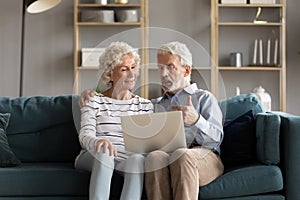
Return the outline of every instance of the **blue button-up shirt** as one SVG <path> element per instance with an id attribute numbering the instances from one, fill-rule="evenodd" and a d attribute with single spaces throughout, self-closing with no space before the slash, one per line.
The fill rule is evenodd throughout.
<path id="1" fill-rule="evenodd" d="M 166 93 L 163 96 L 156 99 L 152 99 L 152 103 L 154 104 L 154 112 L 160 112 L 171 111 L 171 105 L 188 105 L 188 96 L 190 96 L 194 107 L 199 114 L 198 120 L 192 126 L 186 125 L 185 126 L 186 141 L 188 146 L 195 143 L 204 147 L 220 153 L 220 145 L 223 138 L 222 113 L 216 99 L 212 93 L 206 90 L 199 89 L 195 83 L 177 92 L 175 95 L 171 96 Z"/>

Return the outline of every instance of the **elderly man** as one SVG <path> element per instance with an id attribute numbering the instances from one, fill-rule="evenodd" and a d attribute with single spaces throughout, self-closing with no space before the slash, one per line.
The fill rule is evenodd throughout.
<path id="1" fill-rule="evenodd" d="M 145 161 L 146 172 L 145 177 L 146 190 L 148 199 L 153 200 L 163 199 L 164 200 L 170 199 L 181 200 L 198 199 L 199 186 L 208 184 L 222 174 L 224 168 L 221 160 L 219 156 L 220 152 L 220 145 L 223 137 L 222 114 L 216 99 L 209 91 L 198 89 L 196 84 L 190 84 L 192 69 L 192 56 L 189 50 L 185 44 L 178 42 L 172 42 L 161 46 L 158 50 L 157 55 L 158 66 L 162 87 L 165 92 L 163 96 L 152 101 L 155 106 L 155 112 L 175 110 L 182 110 L 185 127 L 186 141 L 189 149 L 179 149 L 171 154 L 158 150 L 148 154 Z"/>

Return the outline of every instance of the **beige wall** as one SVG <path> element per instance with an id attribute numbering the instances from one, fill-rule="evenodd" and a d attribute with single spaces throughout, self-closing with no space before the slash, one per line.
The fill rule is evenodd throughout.
<path id="1" fill-rule="evenodd" d="M 63 0 L 61 4 L 54 9 L 44 13 L 34 15 L 26 14 L 25 34 L 24 69 L 23 95 L 29 96 L 34 95 L 51 95 L 68 94 L 73 92 L 73 0 Z M 169 28 L 183 33 L 193 38 L 198 42 L 209 52 L 210 36 L 210 1 L 202 0 L 188 0 L 184 1 L 180 0 L 149 0 L 150 22 L 150 26 Z M 6 96 L 17 97 L 19 93 L 20 67 L 21 29 L 22 11 L 21 7 L 22 1 L 18 0 L 0 1 L 0 67 L 1 71 L 0 76 L 0 96 Z M 299 88 L 300 80 L 298 76 L 300 70 L 298 66 L 300 55 L 299 42 L 300 28 L 297 21 L 300 16 L 298 9 L 300 6 L 300 2 L 296 0 L 288 0 L 287 17 L 287 109 L 289 113 L 300 114 L 300 108 L 297 101 L 300 96 Z M 251 80 L 246 83 L 241 83 L 242 77 L 226 85 L 227 96 L 234 96 L 235 86 L 240 86 L 242 94 L 249 92 L 260 82 L 272 93 L 274 93 L 274 106 L 278 107 L 274 78 L 274 75 L 256 74 L 250 73 L 247 78 Z M 111 30 L 105 28 L 105 34 L 88 32 L 87 37 L 102 39 L 120 30 L 113 28 Z M 237 74 L 223 74 L 227 80 L 236 78 Z"/>
<path id="2" fill-rule="evenodd" d="M 7 96 L 15 97 L 19 96 L 20 67 L 21 43 L 21 29 L 22 31 L 21 22 L 22 6 L 18 2 L 18 0 L 12 0 L 8 1 L 1 1 L 0 4 L 0 96 L 6 95 Z"/>

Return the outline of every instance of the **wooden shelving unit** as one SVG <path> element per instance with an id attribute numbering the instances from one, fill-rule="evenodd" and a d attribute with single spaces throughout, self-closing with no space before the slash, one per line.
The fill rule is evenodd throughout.
<path id="1" fill-rule="evenodd" d="M 85 71 L 97 71 L 99 67 L 93 66 L 86 66 L 82 67 L 80 61 L 80 52 L 82 47 L 81 44 L 81 36 L 80 32 L 82 27 L 95 27 L 99 26 L 107 28 L 112 27 L 127 27 L 128 29 L 140 27 L 141 29 L 141 42 L 142 46 L 141 55 L 141 64 L 148 63 L 148 57 L 147 48 L 142 48 L 147 46 L 148 39 L 148 35 L 146 27 L 150 26 L 149 25 L 148 8 L 148 0 L 140 0 L 139 3 L 134 3 L 122 4 L 110 4 L 104 5 L 92 3 L 81 3 L 80 0 L 74 0 L 74 93 L 77 94 L 79 93 L 80 80 L 79 78 L 80 72 Z M 103 10 L 110 9 L 114 10 L 119 9 L 138 9 L 140 13 L 140 17 L 138 22 L 115 22 L 111 23 L 95 22 L 82 22 L 79 17 L 80 13 L 83 9 Z M 145 83 L 147 79 L 145 70 L 148 70 L 142 68 L 140 75 L 141 83 Z M 141 96 L 147 96 L 147 89 L 144 85 L 141 89 Z M 147 84 L 142 84 L 143 85 Z"/>
<path id="2" fill-rule="evenodd" d="M 286 23 L 286 0 L 280 0 L 280 2 L 276 4 L 223 4 L 219 3 L 219 0 L 211 0 L 211 57 L 213 62 L 212 67 L 212 76 L 211 85 L 212 91 L 218 98 L 219 94 L 219 77 L 221 73 L 226 71 L 229 72 L 238 71 L 246 73 L 249 71 L 261 72 L 266 71 L 272 71 L 280 74 L 278 79 L 279 85 L 278 84 L 280 110 L 285 112 L 286 108 Z M 219 60 L 220 40 L 219 36 L 221 31 L 219 27 L 242 27 L 253 27 L 257 29 L 258 33 L 261 27 L 278 29 L 279 35 L 279 49 L 278 53 L 279 61 L 279 66 L 249 66 L 235 67 L 222 65 Z M 234 21 L 236 20 L 229 21 L 223 20 L 219 14 L 221 9 L 225 9 L 225 13 L 227 8 L 232 9 L 249 9 L 258 8 L 275 9 L 279 10 L 278 22 L 273 21 L 262 23 L 254 23 L 254 21 Z M 239 16 L 235 16 L 234 12 L 230 13 L 235 19 L 239 19 Z"/>

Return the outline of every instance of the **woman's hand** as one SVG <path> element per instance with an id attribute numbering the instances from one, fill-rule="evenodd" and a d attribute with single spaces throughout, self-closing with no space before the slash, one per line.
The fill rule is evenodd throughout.
<path id="1" fill-rule="evenodd" d="M 96 146 L 96 152 L 100 152 L 101 148 L 103 148 L 103 153 L 105 153 L 107 149 L 109 150 L 110 154 L 110 156 L 114 156 L 117 157 L 117 150 L 110 141 L 105 139 L 100 139 L 102 140 L 97 141 Z"/>
<path id="2" fill-rule="evenodd" d="M 78 101 L 79 106 L 82 107 L 85 105 L 85 100 L 90 101 L 90 99 L 97 93 L 93 90 L 85 89 L 87 90 L 85 90 L 82 92 Z"/>

